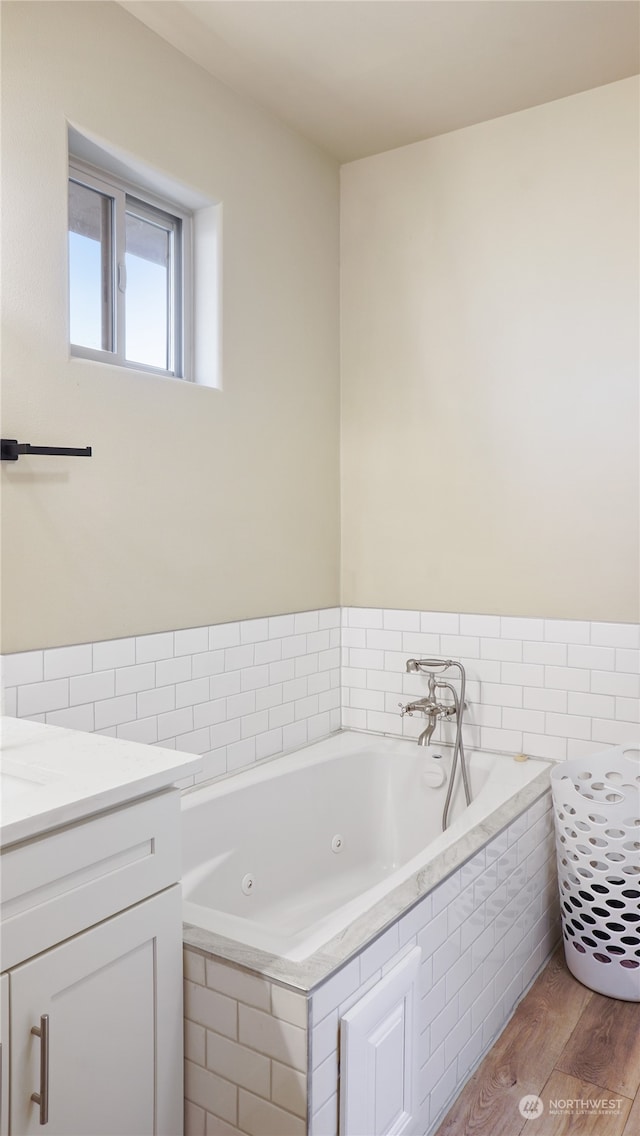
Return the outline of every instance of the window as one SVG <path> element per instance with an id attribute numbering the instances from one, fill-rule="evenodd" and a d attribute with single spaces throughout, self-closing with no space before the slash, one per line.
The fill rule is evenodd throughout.
<path id="1" fill-rule="evenodd" d="M 190 294 L 190 214 L 75 159 L 69 166 L 69 282 L 71 351 L 74 355 L 188 379 L 190 359 L 191 315 L 188 302 Z"/>

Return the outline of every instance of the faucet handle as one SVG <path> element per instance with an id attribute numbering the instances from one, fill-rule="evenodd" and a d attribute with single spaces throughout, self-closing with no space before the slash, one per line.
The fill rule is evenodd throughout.
<path id="1" fill-rule="evenodd" d="M 406 715 L 413 716 L 413 711 L 409 708 L 411 704 L 403 704 L 402 702 L 398 702 L 398 706 L 401 710 L 401 717 Z"/>

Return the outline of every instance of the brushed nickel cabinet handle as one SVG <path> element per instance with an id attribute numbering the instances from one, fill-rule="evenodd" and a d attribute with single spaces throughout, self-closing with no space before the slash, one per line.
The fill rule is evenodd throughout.
<path id="1" fill-rule="evenodd" d="M 46 1125 L 48 1121 L 49 1101 L 49 1016 L 45 1014 L 40 1017 L 40 1027 L 35 1026 L 31 1028 L 31 1033 L 40 1038 L 40 1092 L 31 1094 L 31 1100 L 38 1105 L 40 1110 L 39 1121 L 40 1125 Z"/>

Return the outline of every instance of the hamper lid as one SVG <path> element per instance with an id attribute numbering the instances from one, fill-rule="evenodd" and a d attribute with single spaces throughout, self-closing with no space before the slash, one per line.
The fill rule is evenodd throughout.
<path id="1" fill-rule="evenodd" d="M 560 763 L 551 769 L 551 780 L 554 799 L 557 803 L 561 796 L 567 801 L 578 799 L 582 808 L 589 802 L 594 802 L 610 811 L 611 806 L 631 805 L 637 814 L 640 809 L 640 746 L 620 746 L 609 748 L 599 753 Z"/>

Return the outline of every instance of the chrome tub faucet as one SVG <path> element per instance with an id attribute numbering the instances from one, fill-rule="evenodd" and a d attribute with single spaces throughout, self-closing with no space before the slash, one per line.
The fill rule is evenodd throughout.
<path id="1" fill-rule="evenodd" d="M 428 692 L 426 696 L 405 704 L 399 703 L 401 710 L 401 716 L 421 713 L 428 719 L 427 724 L 418 739 L 418 746 L 429 746 L 438 720 L 457 717 L 455 739 L 451 771 L 443 813 L 442 823 L 443 831 L 448 827 L 448 815 L 459 759 L 465 797 L 468 806 L 471 802 L 471 794 L 462 738 L 462 721 L 465 704 L 466 673 L 464 667 L 459 661 L 443 659 L 421 659 L 409 658 L 406 663 L 406 673 L 428 675 Z M 436 677 L 437 670 L 440 674 L 452 666 L 460 671 L 460 695 L 452 684 Z M 437 690 L 448 690 L 452 696 L 453 702 L 445 703 L 437 700 Z"/>
<path id="2" fill-rule="evenodd" d="M 414 713 L 423 713 L 428 719 L 427 725 L 418 738 L 418 745 L 423 746 L 429 745 L 439 719 L 450 717 L 456 713 L 456 704 L 444 704 L 436 700 L 436 686 L 445 686 L 451 690 L 450 684 L 436 683 L 435 676 L 432 672 L 429 676 L 428 685 L 428 696 L 405 704 L 399 703 L 401 710 L 401 716 L 407 715 L 412 717 Z M 409 671 L 409 662 L 414 664 L 415 660 L 409 660 L 407 664 L 407 671 Z"/>

